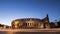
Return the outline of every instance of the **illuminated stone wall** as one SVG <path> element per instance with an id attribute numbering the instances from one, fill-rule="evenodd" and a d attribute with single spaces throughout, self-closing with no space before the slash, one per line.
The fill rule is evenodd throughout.
<path id="1" fill-rule="evenodd" d="M 49 19 L 48 14 L 44 19 L 32 18 L 25 18 L 13 20 L 11 24 L 12 26 L 12 28 L 50 28 Z"/>
<path id="2" fill-rule="evenodd" d="M 43 22 L 41 19 L 31 18 L 25 18 L 23 19 L 17 19 L 13 21 L 12 22 L 12 28 L 50 28 L 50 26 L 48 22 L 47 24 L 48 20 L 45 25 L 45 21 L 44 23 L 45 19 Z"/>

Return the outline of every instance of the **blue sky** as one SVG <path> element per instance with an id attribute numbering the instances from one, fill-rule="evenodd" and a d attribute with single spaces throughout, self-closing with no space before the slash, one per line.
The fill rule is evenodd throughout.
<path id="1" fill-rule="evenodd" d="M 14 20 L 20 18 L 38 18 L 42 19 L 46 17 L 47 13 L 49 16 L 50 23 L 52 20 L 54 22 L 56 18 L 56 20 L 60 20 L 60 0 L 0 0 L 0 24 L 11 25 L 12 20 Z"/>

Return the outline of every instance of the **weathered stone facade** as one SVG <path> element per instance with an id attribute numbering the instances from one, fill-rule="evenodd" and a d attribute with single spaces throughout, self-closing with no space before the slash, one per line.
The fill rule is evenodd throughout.
<path id="1" fill-rule="evenodd" d="M 12 28 L 39 28 L 37 29 L 44 28 L 50 28 L 49 20 L 48 15 L 43 19 L 33 18 L 29 18 L 17 19 L 12 21 Z"/>

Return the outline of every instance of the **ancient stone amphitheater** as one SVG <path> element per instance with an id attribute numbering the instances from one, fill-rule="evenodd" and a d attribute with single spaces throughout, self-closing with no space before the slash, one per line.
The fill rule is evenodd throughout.
<path id="1" fill-rule="evenodd" d="M 37 29 L 46 28 L 50 28 L 49 20 L 48 15 L 46 17 L 42 19 L 34 18 L 25 18 L 13 20 L 11 24 L 12 26 L 12 28 L 23 28 L 28 29 L 26 28 L 30 29 L 28 28 L 32 29 L 30 28 Z"/>

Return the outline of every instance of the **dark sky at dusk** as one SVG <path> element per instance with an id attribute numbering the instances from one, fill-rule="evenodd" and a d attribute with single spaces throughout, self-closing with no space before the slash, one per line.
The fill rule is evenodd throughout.
<path id="1" fill-rule="evenodd" d="M 11 25 L 11 21 L 19 18 L 38 18 L 42 19 L 46 17 L 47 13 L 49 16 L 50 23 L 52 20 L 54 22 L 56 18 L 56 20 L 60 20 L 60 0 L 0 0 L 0 23 L 2 24 Z"/>

